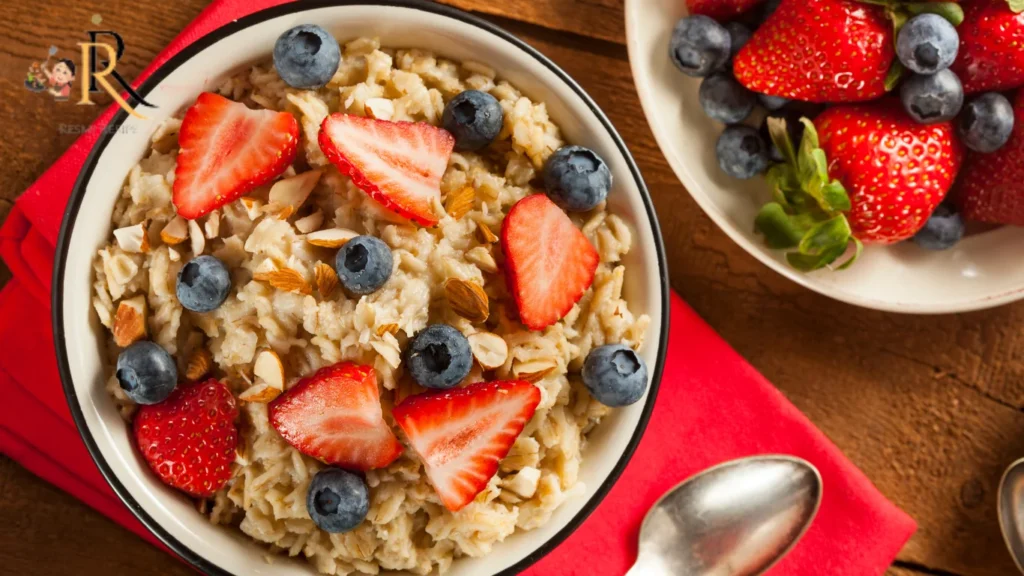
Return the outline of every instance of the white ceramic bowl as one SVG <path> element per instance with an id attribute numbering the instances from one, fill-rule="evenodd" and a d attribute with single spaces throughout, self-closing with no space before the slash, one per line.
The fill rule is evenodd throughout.
<path id="1" fill-rule="evenodd" d="M 841 301 L 870 308 L 906 313 L 949 313 L 992 307 L 1024 298 L 1024 259 L 1020 259 L 1018 247 L 1024 242 L 1024 229 L 1009 227 L 967 237 L 950 251 L 928 252 L 910 243 L 889 247 L 867 247 L 858 263 L 842 273 L 825 270 L 807 274 L 791 269 L 779 252 L 767 249 L 752 227 L 759 207 L 770 198 L 768 189 L 762 180 L 742 181 L 730 178 L 718 169 L 714 146 L 723 126 L 704 115 L 697 99 L 700 79 L 687 77 L 677 70 L 669 59 L 669 40 L 676 21 L 687 13 L 683 0 L 626 0 L 625 7 L 627 43 L 633 75 L 645 115 L 657 141 L 672 168 L 697 203 L 720 228 L 750 254 L 779 273 L 808 288 Z"/>
<path id="2" fill-rule="evenodd" d="M 428 2 L 390 0 L 382 5 L 346 1 L 292 3 L 245 17 L 201 39 L 166 64 L 146 82 L 140 92 L 159 108 L 145 110 L 151 119 L 143 122 L 119 112 L 110 129 L 103 134 L 83 168 L 66 213 L 58 247 L 54 279 L 53 320 L 60 370 L 70 406 L 86 444 L 107 480 L 132 511 L 167 545 L 206 573 L 290 576 L 314 574 L 305 562 L 280 559 L 272 565 L 264 562 L 264 549 L 236 530 L 214 526 L 196 512 L 189 499 L 161 484 L 134 449 L 129 429 L 117 413 L 103 385 L 102 329 L 90 306 L 92 262 L 96 250 L 108 240 L 110 215 L 127 173 L 144 155 L 152 132 L 161 120 L 179 112 L 218 80 L 254 61 L 269 58 L 276 38 L 287 29 L 302 23 L 318 23 L 342 39 L 378 35 L 385 46 L 423 48 L 457 60 L 470 59 L 486 63 L 535 100 L 544 102 L 569 141 L 586 145 L 598 151 L 608 162 L 616 179 L 609 201 L 613 210 L 633 225 L 636 244 L 626 263 L 630 269 L 624 293 L 633 309 L 653 317 L 643 352 L 653 380 L 644 401 L 614 412 L 592 435 L 580 472 L 586 494 L 566 502 L 543 528 L 513 535 L 483 558 L 457 560 L 451 576 L 479 576 L 516 573 L 537 560 L 569 535 L 597 505 L 623 469 L 640 438 L 652 409 L 665 355 L 667 335 L 668 285 L 663 246 L 650 199 L 633 159 L 605 116 L 577 85 L 546 58 L 498 28 L 463 13 Z"/>

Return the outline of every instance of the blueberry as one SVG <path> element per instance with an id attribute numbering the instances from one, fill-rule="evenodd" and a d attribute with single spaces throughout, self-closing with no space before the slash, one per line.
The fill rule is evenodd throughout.
<path id="1" fill-rule="evenodd" d="M 332 35 L 319 26 L 306 24 L 295 27 L 282 34 L 276 41 L 273 52 L 273 61 L 279 76 L 290 86 L 301 89 L 313 89 L 322 87 L 332 78 L 339 66 L 341 55 L 340 47 Z"/>
<path id="2" fill-rule="evenodd" d="M 782 97 L 772 96 L 761 94 L 757 94 L 758 98 L 763 107 L 769 111 L 776 111 L 781 109 L 792 101 Z"/>
<path id="3" fill-rule="evenodd" d="M 329 533 L 342 533 L 351 531 L 362 523 L 369 511 L 369 491 L 367 485 L 360 476 L 339 468 L 325 468 L 318 472 L 310 483 L 306 499 L 306 505 L 309 516 L 320 529 Z"/>
<path id="4" fill-rule="evenodd" d="M 1006 97 L 998 93 L 985 93 L 970 101 L 964 108 L 959 120 L 959 130 L 965 145 L 972 150 L 982 153 L 991 153 L 1003 147 L 1009 140 L 1013 132 L 1015 120 L 1013 107 Z"/>
<path id="5" fill-rule="evenodd" d="M 670 58 L 679 70 L 690 76 L 704 77 L 717 70 L 724 68 L 729 59 L 731 51 L 731 40 L 728 30 L 711 18 L 703 15 L 683 17 L 675 26 L 670 43 Z"/>
<path id="6" fill-rule="evenodd" d="M 582 377 L 584 384 L 597 401 L 609 407 L 618 407 L 630 405 L 638 401 L 645 393 L 648 383 L 648 374 L 645 362 L 629 347 L 619 344 L 600 346 L 590 351 L 585 360 L 582 371 Z"/>
<path id="7" fill-rule="evenodd" d="M 497 100 L 490 94 L 476 90 L 467 90 L 454 97 L 445 107 L 442 118 L 442 126 L 455 137 L 455 151 L 477 151 L 489 145 L 500 133 L 503 123 L 503 111 Z"/>
<path id="8" fill-rule="evenodd" d="M 913 241 L 922 248 L 935 251 L 949 249 L 962 239 L 964 232 L 964 223 L 962 217 L 952 208 L 946 204 L 940 204 L 931 215 L 922 229 L 913 237 Z"/>
<path id="9" fill-rule="evenodd" d="M 230 276 L 224 263 L 212 255 L 203 255 L 193 259 L 184 265 L 177 275 L 176 292 L 177 298 L 183 307 L 194 312 L 209 312 L 218 308 L 227 298 L 232 285 Z"/>
<path id="10" fill-rule="evenodd" d="M 900 62 L 910 70 L 919 74 L 933 74 L 949 67 L 955 61 L 959 48 L 959 36 L 955 27 L 943 17 L 932 13 L 926 13 L 911 18 L 900 30 L 896 44 L 896 51 Z"/>
<path id="11" fill-rule="evenodd" d="M 551 200 L 566 210 L 578 212 L 591 210 L 605 200 L 611 188 L 612 176 L 609 168 L 605 162 L 596 152 L 581 146 L 566 146 L 556 151 L 547 161 L 544 167 L 544 182 L 547 194 Z"/>
<path id="12" fill-rule="evenodd" d="M 905 80 L 901 86 L 900 95 L 904 108 L 915 121 L 922 124 L 930 124 L 943 122 L 953 119 L 961 110 L 964 100 L 964 93 L 962 85 L 958 77 L 951 70 L 943 70 L 933 75 L 915 75 Z"/>
<path id="13" fill-rule="evenodd" d="M 712 75 L 702 81 L 699 92 L 699 101 L 706 115 L 714 120 L 727 124 L 734 124 L 742 121 L 750 115 L 756 105 L 757 99 L 755 94 L 741 85 L 731 74 L 719 72 Z"/>
<path id="14" fill-rule="evenodd" d="M 342 286 L 351 293 L 355 295 L 365 295 L 373 293 L 382 287 L 388 280 L 392 274 L 393 258 L 390 248 L 381 240 L 373 236 L 361 235 L 346 242 L 338 252 L 335 259 L 335 268 Z"/>
<path id="15" fill-rule="evenodd" d="M 769 149 L 767 143 L 758 133 L 756 129 L 744 125 L 728 126 L 717 141 L 716 149 L 719 165 L 726 174 L 739 179 L 750 179 L 765 171 L 769 163 Z"/>
<path id="16" fill-rule="evenodd" d="M 164 348 L 150 341 L 143 340 L 135 343 L 123 350 L 118 356 L 115 375 L 121 388 L 131 400 L 138 404 L 150 405 L 159 403 L 166 399 L 177 386 L 177 369 L 174 360 Z"/>
<path id="17" fill-rule="evenodd" d="M 409 344 L 406 360 L 409 372 L 413 379 L 423 387 L 434 389 L 449 389 L 455 386 L 469 374 L 472 364 L 472 354 L 468 340 L 459 330 L 447 324 L 433 324 L 417 333 Z"/>
<path id="18" fill-rule="evenodd" d="M 726 24 L 725 27 L 730 36 L 730 62 L 739 52 L 749 41 L 752 35 L 750 28 L 740 22 L 734 21 Z"/>

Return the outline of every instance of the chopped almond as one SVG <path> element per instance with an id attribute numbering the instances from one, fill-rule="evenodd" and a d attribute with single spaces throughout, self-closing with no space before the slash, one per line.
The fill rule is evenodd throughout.
<path id="1" fill-rule="evenodd" d="M 160 232 L 161 239 L 165 244 L 172 245 L 176 245 L 184 241 L 188 236 L 188 230 L 187 221 L 180 216 L 176 216 L 168 222 Z"/>
<path id="2" fill-rule="evenodd" d="M 489 316 L 489 299 L 479 284 L 457 278 L 449 278 L 444 284 L 444 291 L 450 306 L 455 313 L 472 322 L 477 323 L 486 321 Z"/>
<path id="3" fill-rule="evenodd" d="M 123 301 L 119 303 L 113 323 L 112 333 L 116 344 L 122 348 L 127 347 L 135 342 L 144 338 L 147 334 L 146 310 L 147 310 L 145 295 L 140 295 Z"/>
<path id="4" fill-rule="evenodd" d="M 196 257 L 202 254 L 205 249 L 205 237 L 196 220 L 188 220 L 188 227 L 193 257 Z"/>
<path id="5" fill-rule="evenodd" d="M 207 374 L 212 366 L 213 360 L 210 351 L 203 347 L 198 347 L 192 354 L 187 364 L 185 376 L 188 381 L 197 381 Z"/>
<path id="6" fill-rule="evenodd" d="M 285 382 L 284 368 L 280 358 L 277 353 L 269 349 L 264 349 L 257 354 L 253 367 L 253 374 L 263 382 L 269 385 L 279 391 L 283 391 Z"/>
<path id="7" fill-rule="evenodd" d="M 394 114 L 394 105 L 392 101 L 384 98 L 370 98 L 365 101 L 364 106 L 367 115 L 371 118 L 382 120 L 391 120 Z"/>
<path id="8" fill-rule="evenodd" d="M 557 361 L 551 358 L 520 362 L 516 362 L 513 366 L 512 371 L 516 378 L 534 383 L 544 378 L 553 372 L 557 367 Z"/>
<path id="9" fill-rule="evenodd" d="M 492 274 L 498 272 L 498 266 L 489 248 L 482 246 L 478 246 L 466 252 L 465 256 L 467 260 L 475 264 L 481 270 Z"/>
<path id="10" fill-rule="evenodd" d="M 498 236 L 494 233 L 486 223 L 477 220 L 478 230 L 482 239 L 484 243 L 491 244 L 495 243 L 499 240 Z"/>
<path id="11" fill-rule="evenodd" d="M 479 332 L 469 336 L 468 340 L 474 357 L 482 368 L 486 370 L 491 370 L 499 367 L 505 364 L 508 356 L 508 347 L 506 341 L 499 335 L 489 332 Z"/>
<path id="12" fill-rule="evenodd" d="M 205 235 L 207 239 L 213 239 L 219 237 L 220 221 L 220 213 L 215 211 L 215 212 L 210 213 L 204 226 Z"/>
<path id="13" fill-rule="evenodd" d="M 250 197 L 242 197 L 240 200 L 244 207 L 249 218 L 254 221 L 262 215 L 263 203 L 261 200 Z"/>
<path id="14" fill-rule="evenodd" d="M 319 210 L 317 210 L 312 213 L 304 217 L 298 219 L 293 223 L 298 231 L 303 234 L 308 234 L 319 229 L 324 220 L 324 214 Z"/>
<path id="15" fill-rule="evenodd" d="M 145 223 L 141 223 L 134 225 L 114 230 L 114 236 L 120 248 L 126 252 L 133 253 L 141 253 L 148 252 L 150 247 Z"/>
<path id="16" fill-rule="evenodd" d="M 268 403 L 272 401 L 280 395 L 282 390 L 275 388 L 266 382 L 261 382 L 256 384 L 244 391 L 239 395 L 239 399 L 244 402 L 259 403 Z"/>
<path id="17" fill-rule="evenodd" d="M 281 206 L 281 211 L 286 211 L 289 207 L 288 216 L 293 215 L 305 201 L 319 180 L 322 173 L 318 170 L 311 170 L 297 175 L 281 179 L 274 184 L 269 193 L 269 205 Z M 282 219 L 287 218 L 285 215 Z"/>
<path id="18" fill-rule="evenodd" d="M 456 191 L 449 193 L 446 199 L 445 210 L 448 215 L 457 220 L 461 218 L 473 208 L 475 200 L 475 190 L 470 186 L 466 186 Z"/>
<path id="19" fill-rule="evenodd" d="M 322 299 L 329 298 L 338 285 L 339 281 L 336 271 L 333 267 L 322 262 L 318 262 L 314 270 L 315 282 Z"/>
<path id="20" fill-rule="evenodd" d="M 350 230 L 341 228 L 331 228 L 313 232 L 306 235 L 306 241 L 315 246 L 330 248 L 339 248 L 347 242 L 360 234 Z"/>

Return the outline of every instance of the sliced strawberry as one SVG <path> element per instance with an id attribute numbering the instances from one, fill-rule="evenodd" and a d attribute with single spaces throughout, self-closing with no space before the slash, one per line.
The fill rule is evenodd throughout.
<path id="1" fill-rule="evenodd" d="M 392 410 L 396 423 L 405 433 L 411 445 L 423 461 L 428 477 L 445 506 L 452 511 L 458 511 L 471 502 L 485 487 L 527 423 L 532 417 L 541 398 L 539 389 L 531 383 L 523 381 L 479 382 L 463 388 L 412 396 Z"/>
<path id="2" fill-rule="evenodd" d="M 178 387 L 165 401 L 154 405 L 140 406 L 133 423 L 133 430 L 139 450 L 149 466 L 164 483 L 196 497 L 210 497 L 231 478 L 230 466 L 234 460 L 238 441 L 238 434 L 235 423 L 238 413 L 236 401 L 225 384 L 214 378 L 203 383 Z"/>
<path id="3" fill-rule="evenodd" d="M 338 113 L 334 113 L 323 120 L 319 135 L 319 144 L 326 157 L 344 174 L 352 179 L 359 188 L 392 212 L 425 226 L 433 226 L 439 221 L 433 206 L 440 200 L 440 183 L 454 147 L 454 137 L 445 130 L 423 123 L 385 121 Z"/>
<path id="4" fill-rule="evenodd" d="M 299 137 L 299 126 L 293 114 L 268 110 L 254 110 L 216 94 L 203 92 L 186 112 L 179 134 L 180 150 L 177 159 L 173 189 L 173 201 L 179 215 L 187 219 L 198 218 L 232 201 L 281 174 L 294 161 Z"/>
<path id="5" fill-rule="evenodd" d="M 518 201 L 507 214 L 502 227 L 501 245 L 506 258 L 505 268 L 510 291 L 514 295 L 522 323 L 532 330 L 541 330 L 563 318 L 592 284 L 599 259 L 596 249 L 563 211 L 543 194 L 535 194 Z"/>
<path id="6" fill-rule="evenodd" d="M 374 368 L 348 363 L 339 363 L 322 369 L 301 381 L 269 404 L 269 422 L 285 440 L 300 452 L 329 464 L 344 468 L 364 471 L 387 466 L 401 455 L 403 448 L 383 418 Z"/>

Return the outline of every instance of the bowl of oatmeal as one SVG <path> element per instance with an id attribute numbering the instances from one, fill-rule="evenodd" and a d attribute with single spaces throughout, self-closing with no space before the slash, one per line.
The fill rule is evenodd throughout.
<path id="1" fill-rule="evenodd" d="M 53 308 L 59 366 L 72 413 L 96 463 L 119 496 L 162 542 L 209 574 L 515 574 L 561 543 L 594 509 L 625 467 L 652 411 L 666 350 L 668 289 L 663 249 L 650 198 L 626 147 L 601 111 L 568 76 L 536 51 L 489 23 L 432 3 L 410 1 L 381 6 L 350 2 L 290 4 L 253 14 L 200 39 L 159 69 L 139 90 L 157 108 L 139 108 L 145 119 L 118 113 L 84 166 L 66 213 L 58 248 Z"/>

